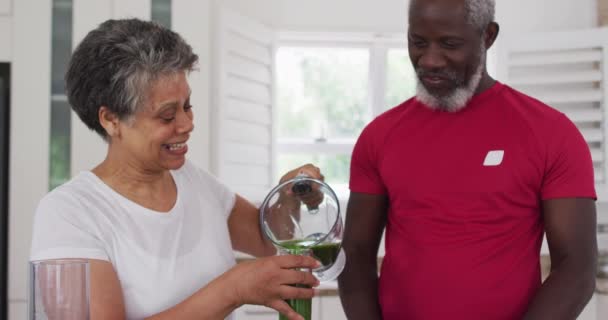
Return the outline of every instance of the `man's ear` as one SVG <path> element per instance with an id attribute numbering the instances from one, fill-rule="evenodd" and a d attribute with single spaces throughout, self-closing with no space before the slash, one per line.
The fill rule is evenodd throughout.
<path id="1" fill-rule="evenodd" d="M 500 28 L 497 22 L 491 22 L 487 27 L 485 31 L 484 37 L 485 45 L 486 49 L 489 49 L 494 43 L 499 33 Z"/>
<path id="2" fill-rule="evenodd" d="M 120 121 L 118 116 L 108 108 L 105 106 L 101 106 L 98 112 L 98 116 L 100 124 L 105 130 L 107 134 L 108 138 L 112 139 L 112 138 L 120 136 Z"/>

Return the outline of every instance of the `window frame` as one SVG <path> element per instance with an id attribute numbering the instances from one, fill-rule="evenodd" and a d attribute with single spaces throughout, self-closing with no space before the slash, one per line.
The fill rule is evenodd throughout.
<path id="1" fill-rule="evenodd" d="M 368 78 L 368 107 L 371 112 L 371 120 L 387 110 L 386 102 L 388 54 L 390 50 L 407 50 L 407 39 L 406 34 L 382 33 L 346 33 L 324 32 L 279 32 L 277 36 L 277 42 L 276 51 L 283 47 L 296 48 L 340 48 L 367 49 L 369 53 Z M 279 155 L 295 155 L 299 154 L 320 155 L 346 155 L 351 156 L 357 137 L 350 139 L 314 139 L 282 139 L 277 135 L 273 137 L 275 148 L 274 158 L 278 159 Z M 338 196 L 342 199 L 348 198 L 348 194 L 343 194 L 346 186 L 339 186 Z M 275 56 L 275 71 L 277 66 Z M 274 104 L 278 107 L 278 103 Z"/>

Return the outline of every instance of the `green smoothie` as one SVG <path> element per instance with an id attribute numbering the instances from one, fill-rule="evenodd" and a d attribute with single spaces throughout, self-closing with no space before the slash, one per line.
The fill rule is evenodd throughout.
<path id="1" fill-rule="evenodd" d="M 302 316 L 306 320 L 311 320 L 312 299 L 289 299 L 285 300 L 289 305 L 292 309 Z M 282 314 L 279 315 L 279 320 L 288 320 L 288 318 Z M 301 285 L 296 285 L 296 287 L 308 287 Z"/>
<path id="2" fill-rule="evenodd" d="M 323 265 L 320 269 L 325 269 L 332 265 L 336 260 L 342 244 L 338 242 L 334 243 L 324 243 L 310 246 L 313 242 L 309 240 L 291 240 L 289 241 L 281 242 L 280 246 L 288 250 L 292 254 L 298 254 L 298 252 L 304 249 L 309 249 L 312 251 L 313 257 L 319 260 Z M 286 301 L 294 311 L 303 316 L 305 320 L 311 320 L 311 311 L 312 299 L 290 299 Z M 288 320 L 285 316 L 281 314 L 278 320 Z M 295 285 L 298 287 L 305 287 L 300 285 Z"/>
<path id="3" fill-rule="evenodd" d="M 321 262 L 323 266 L 323 268 L 327 268 L 333 264 L 337 258 L 341 247 L 341 243 L 337 242 L 331 243 L 323 243 L 312 246 L 309 245 L 311 242 L 307 240 L 295 240 L 291 241 L 286 241 L 281 243 L 280 245 L 285 248 L 291 250 L 296 250 L 304 248 L 308 248 L 312 250 L 313 256 Z"/>

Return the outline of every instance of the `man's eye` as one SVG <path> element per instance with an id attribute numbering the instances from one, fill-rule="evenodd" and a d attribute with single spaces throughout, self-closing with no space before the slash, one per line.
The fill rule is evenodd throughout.
<path id="1" fill-rule="evenodd" d="M 189 104 L 185 106 L 184 105 L 184 110 L 187 111 L 191 110 L 193 106 Z"/>
<path id="2" fill-rule="evenodd" d="M 411 41 L 411 43 L 414 47 L 421 48 L 425 46 L 426 44 L 426 42 L 424 41 Z"/>
<path id="3" fill-rule="evenodd" d="M 445 48 L 451 49 L 455 49 L 461 46 L 462 44 L 459 42 L 450 41 L 446 41 L 442 43 Z"/>

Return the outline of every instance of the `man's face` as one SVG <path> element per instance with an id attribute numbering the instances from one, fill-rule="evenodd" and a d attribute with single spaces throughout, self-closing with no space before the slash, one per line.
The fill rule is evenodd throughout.
<path id="1" fill-rule="evenodd" d="M 427 100 L 435 100 L 435 107 L 452 111 L 463 107 L 476 90 L 481 76 L 485 71 L 485 47 L 482 41 L 482 33 L 473 26 L 467 23 L 464 0 L 413 0 L 409 18 L 408 47 L 410 58 L 418 76 L 419 84 L 418 96 L 430 95 Z M 459 106 L 453 104 L 464 104 Z"/>

